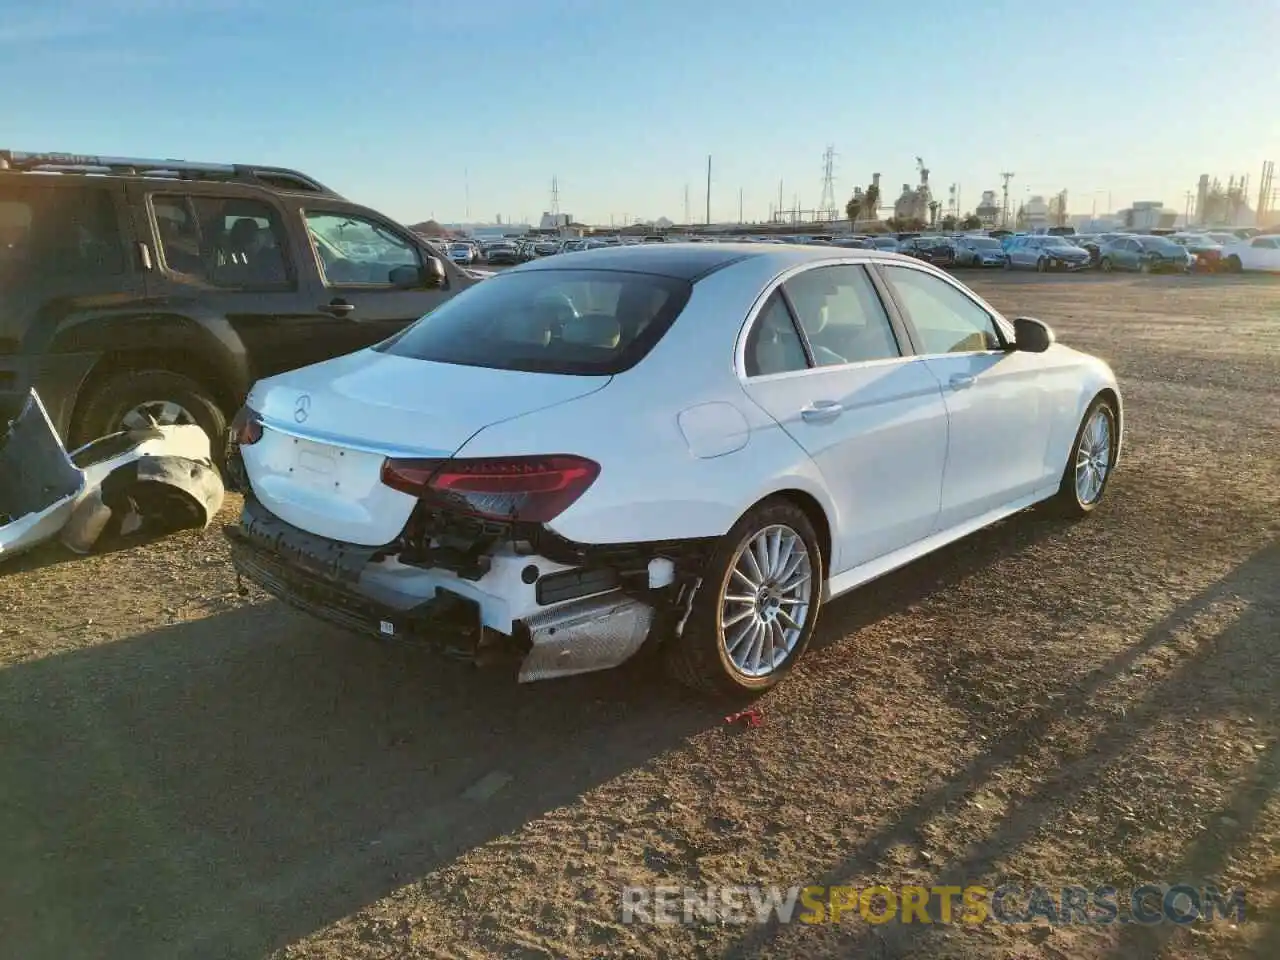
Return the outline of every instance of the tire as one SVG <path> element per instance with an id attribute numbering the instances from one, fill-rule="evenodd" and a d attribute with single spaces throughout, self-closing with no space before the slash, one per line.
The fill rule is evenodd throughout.
<path id="1" fill-rule="evenodd" d="M 1105 273 L 1111 273 L 1114 268 L 1112 261 L 1108 257 L 1103 257 L 1100 262 L 1101 270 Z"/>
<path id="2" fill-rule="evenodd" d="M 1117 414 L 1113 403 L 1107 398 L 1100 396 L 1095 398 L 1086 411 L 1077 430 L 1061 481 L 1059 490 L 1051 502 L 1054 512 L 1061 516 L 1076 518 L 1087 516 L 1094 511 L 1103 499 L 1115 465 L 1119 439 Z M 1092 425 L 1097 414 L 1106 419 L 1108 432 L 1105 448 L 1106 464 L 1096 491 L 1088 490 L 1089 496 L 1083 495 L 1077 480 L 1077 472 L 1081 465 L 1081 458 L 1088 456 L 1095 465 L 1101 455 L 1101 445 Z M 1094 449 L 1088 453 L 1081 450 L 1088 442 Z"/>
<path id="3" fill-rule="evenodd" d="M 126 416 L 141 406 L 152 403 L 173 405 L 183 413 L 173 420 L 162 410 L 153 410 L 159 421 L 196 423 L 210 436 L 211 446 L 216 459 L 222 447 L 227 428 L 226 417 L 206 387 L 192 378 L 167 371 L 153 369 L 139 371 L 121 370 L 94 384 L 80 398 L 72 428 L 72 443 L 77 447 L 100 437 L 124 428 Z"/>
<path id="4" fill-rule="evenodd" d="M 667 670 L 679 683 L 705 694 L 729 698 L 760 695 L 783 679 L 808 646 L 817 623 L 825 580 L 825 563 L 810 518 L 793 503 L 773 498 L 753 508 L 720 540 L 708 564 L 681 635 L 670 637 L 663 646 Z M 804 549 L 805 561 L 809 566 L 809 578 L 804 585 L 782 597 L 785 607 L 768 602 L 763 609 L 756 601 L 745 603 L 725 599 L 730 595 L 749 595 L 750 588 L 733 572 L 740 559 L 749 568 L 743 552 L 752 549 L 754 540 L 773 531 L 790 533 Z M 754 629 L 763 629 L 757 658 L 770 649 L 765 639 L 780 636 L 768 626 L 754 627 L 751 622 L 776 625 L 778 632 L 787 633 L 785 621 L 777 616 L 777 609 L 805 612 L 791 647 L 769 671 L 754 676 L 734 662 L 729 651 L 733 643 L 722 642 L 722 627 L 726 608 L 745 625 L 741 638 L 735 637 L 735 623 L 731 620 L 726 637 L 739 643 L 736 652 L 750 663 L 750 655 L 755 649 Z"/>
<path id="5" fill-rule="evenodd" d="M 1048 268 L 1047 262 L 1045 258 L 1041 258 L 1037 261 L 1036 268 L 1038 272 L 1047 272 Z"/>
<path id="6" fill-rule="evenodd" d="M 1139 272 L 1142 274 L 1150 274 L 1152 270 L 1151 264 L 1147 261 L 1140 261 Z"/>
<path id="7" fill-rule="evenodd" d="M 1234 273 L 1238 273 L 1242 272 L 1242 262 L 1238 256 L 1232 253 L 1227 259 L 1225 268 L 1227 272 Z"/>

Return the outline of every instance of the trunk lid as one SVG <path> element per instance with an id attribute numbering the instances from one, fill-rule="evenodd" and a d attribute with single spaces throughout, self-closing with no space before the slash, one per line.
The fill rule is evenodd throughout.
<path id="1" fill-rule="evenodd" d="M 324 537 L 365 546 L 383 545 L 399 536 L 417 500 L 381 483 L 381 468 L 386 457 L 447 458 L 487 426 L 573 400 L 603 388 L 611 377 L 545 374 L 449 364 L 392 356 L 368 350 L 262 380 L 250 392 L 247 405 L 262 417 L 262 438 L 240 450 L 252 490 L 263 506 L 288 523 Z"/>

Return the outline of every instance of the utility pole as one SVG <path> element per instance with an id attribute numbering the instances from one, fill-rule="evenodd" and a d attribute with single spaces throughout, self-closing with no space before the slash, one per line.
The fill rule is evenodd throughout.
<path id="1" fill-rule="evenodd" d="M 1191 211 L 1191 207 L 1192 199 L 1194 195 L 1189 189 L 1185 194 L 1184 229 L 1190 227 Z"/>
<path id="2" fill-rule="evenodd" d="M 470 218 L 469 182 L 469 168 L 464 168 L 465 211 L 465 220 L 469 222 Z"/>
<path id="3" fill-rule="evenodd" d="M 783 180 L 780 178 L 778 192 L 778 202 L 776 210 L 776 214 L 779 222 L 781 222 L 783 203 Z"/>
<path id="4" fill-rule="evenodd" d="M 707 165 L 707 177 L 706 200 L 706 224 L 710 226 L 711 220 L 711 215 L 710 211 L 711 205 L 711 169 L 712 157 L 708 154 Z"/>
<path id="5" fill-rule="evenodd" d="M 836 210 L 836 206 L 834 194 L 834 166 L 835 154 L 833 145 L 828 145 L 823 155 L 823 177 L 822 190 L 819 203 L 819 210 L 825 215 L 829 215 L 833 221 Z"/>
<path id="6" fill-rule="evenodd" d="M 739 224 L 743 224 L 743 190 L 740 186 L 739 193 L 739 216 L 738 220 Z"/>
<path id="7" fill-rule="evenodd" d="M 1002 172 L 1000 175 L 1003 182 L 1002 222 L 1002 224 L 1007 228 L 1009 224 L 1009 211 L 1008 204 L 1010 180 L 1015 176 L 1015 172 Z"/>
<path id="8" fill-rule="evenodd" d="M 684 189 L 684 223 L 687 225 L 691 223 L 691 219 L 689 195 L 689 187 L 687 182 Z"/>

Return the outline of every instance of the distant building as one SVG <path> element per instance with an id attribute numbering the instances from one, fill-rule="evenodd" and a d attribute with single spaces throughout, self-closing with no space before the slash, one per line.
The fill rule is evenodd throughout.
<path id="1" fill-rule="evenodd" d="M 541 217 L 539 227 L 542 230 L 555 230 L 563 228 L 574 222 L 573 215 L 564 213 L 554 214 L 545 211 Z"/>
<path id="2" fill-rule="evenodd" d="M 975 209 L 975 214 L 981 222 L 984 228 L 992 228 L 996 226 L 1000 218 L 1001 210 L 1000 206 L 996 199 L 996 192 L 992 190 L 987 190 L 982 193 L 981 201 Z"/>
<path id="3" fill-rule="evenodd" d="M 1176 210 L 1167 209 L 1161 201 L 1135 201 L 1132 207 L 1118 211 L 1117 216 L 1125 228 L 1135 230 L 1168 229 L 1173 227 L 1179 216 Z"/>

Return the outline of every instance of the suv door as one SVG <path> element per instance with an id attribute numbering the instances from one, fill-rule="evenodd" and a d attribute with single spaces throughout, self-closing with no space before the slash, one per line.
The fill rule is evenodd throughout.
<path id="1" fill-rule="evenodd" d="M 851 264 L 818 266 L 792 276 L 767 299 L 747 337 L 743 388 L 813 459 L 831 491 L 837 513 L 833 520 L 831 574 L 840 574 L 924 538 L 933 530 L 940 505 L 947 432 L 946 408 L 936 378 L 908 348 L 904 330 L 895 330 L 865 266 Z"/>
<path id="2" fill-rule="evenodd" d="M 884 264 L 880 269 L 910 327 L 913 341 L 943 390 L 949 419 L 946 467 L 938 529 L 943 531 L 1027 496 L 1049 483 L 1056 484 L 1062 463 L 1047 448 L 1053 411 L 1070 402 L 1073 381 L 1065 365 L 1060 375 L 1045 363 L 1045 355 L 1005 350 L 1006 336 L 991 313 L 960 287 L 926 270 Z"/>
<path id="3" fill-rule="evenodd" d="M 423 282 L 408 286 L 397 285 L 391 272 L 406 267 L 421 274 L 428 256 L 433 255 L 402 229 L 368 211 L 355 211 L 320 202 L 308 203 L 302 212 L 321 286 L 316 309 L 323 314 L 339 317 L 346 324 L 345 353 L 376 344 L 433 310 L 466 284 L 456 267 L 446 258 L 439 258 L 446 274 L 445 286 L 432 287 Z"/>
<path id="4" fill-rule="evenodd" d="M 158 327 L 155 335 L 165 342 L 155 344 L 176 350 L 202 347 L 225 355 L 224 361 L 233 371 L 233 392 L 243 393 L 256 379 L 312 363 L 341 352 L 343 325 L 334 318 L 318 314 L 313 305 L 315 283 L 303 272 L 308 262 L 295 256 L 300 240 L 290 235 L 285 214 L 276 198 L 262 191 L 239 191 L 196 183 L 177 182 L 170 184 L 130 184 L 140 233 L 151 237 L 156 261 L 147 276 L 147 290 L 158 306 L 175 314 L 177 322 Z"/>

